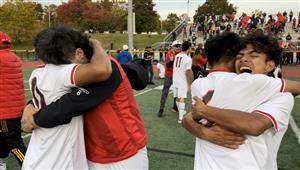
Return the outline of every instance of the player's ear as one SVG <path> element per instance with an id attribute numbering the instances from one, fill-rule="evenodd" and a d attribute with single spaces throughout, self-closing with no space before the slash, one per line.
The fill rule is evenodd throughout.
<path id="1" fill-rule="evenodd" d="M 275 69 L 275 62 L 272 60 L 268 61 L 267 61 L 266 65 L 265 70 L 267 73 L 270 72 Z"/>
<path id="2" fill-rule="evenodd" d="M 83 50 L 81 48 L 77 48 L 75 51 L 75 58 L 79 61 L 81 61 L 84 57 L 85 59 L 85 56 Z"/>

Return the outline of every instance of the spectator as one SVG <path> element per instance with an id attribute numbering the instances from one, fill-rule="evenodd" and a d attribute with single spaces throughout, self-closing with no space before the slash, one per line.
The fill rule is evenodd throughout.
<path id="1" fill-rule="evenodd" d="M 160 63 L 159 64 L 158 60 L 153 60 L 153 65 L 156 66 L 157 70 L 158 68 L 158 76 L 160 79 L 164 79 L 165 77 L 165 70 L 164 66 Z"/>
<path id="2" fill-rule="evenodd" d="M 292 9 L 289 14 L 289 22 L 292 22 L 293 14 Z"/>
<path id="3" fill-rule="evenodd" d="M 25 103 L 24 84 L 22 70 L 22 63 L 20 59 L 15 54 L 11 52 L 12 41 L 8 35 L 0 31 L 0 102 L 0 165 L 0 169 L 6 169 L 6 163 L 4 162 L 4 158 L 8 157 L 10 152 L 14 155 L 18 162 L 20 166 L 22 165 L 27 148 L 25 146 L 21 137 L 21 125 L 20 121 Z"/>
<path id="4" fill-rule="evenodd" d="M 149 80 L 148 84 L 152 85 L 156 85 L 155 84 L 153 81 L 153 70 L 152 63 L 154 58 L 154 54 L 152 50 L 152 48 L 153 47 L 149 46 L 145 48 L 144 57 L 145 61 L 146 59 L 147 68 L 149 76 Z"/>
<path id="5" fill-rule="evenodd" d="M 123 45 L 123 49 L 118 55 L 118 60 L 120 64 L 125 64 L 131 62 L 133 58 L 132 59 L 132 55 L 128 52 L 129 48 L 128 50 L 128 45 Z"/>

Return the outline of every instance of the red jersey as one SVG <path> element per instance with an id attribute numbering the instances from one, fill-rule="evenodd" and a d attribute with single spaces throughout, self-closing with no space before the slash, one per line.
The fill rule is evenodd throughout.
<path id="1" fill-rule="evenodd" d="M 87 159 L 96 163 L 110 163 L 120 161 L 128 158 L 136 154 L 141 149 L 146 146 L 147 138 L 144 124 L 140 116 L 138 105 L 136 101 L 129 81 L 125 73 L 119 63 L 115 59 L 111 59 L 118 67 L 122 78 L 122 82 L 109 98 L 107 98 L 104 102 L 88 113 L 85 114 L 84 124 L 85 128 L 85 140 Z"/>

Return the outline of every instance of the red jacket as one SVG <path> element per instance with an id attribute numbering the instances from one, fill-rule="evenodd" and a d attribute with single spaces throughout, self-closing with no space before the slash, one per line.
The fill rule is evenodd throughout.
<path id="1" fill-rule="evenodd" d="M 101 104 L 85 115 L 84 123 L 86 152 L 88 160 L 98 163 L 110 163 L 120 161 L 128 158 L 136 154 L 141 149 L 146 146 L 147 138 L 144 124 L 140 116 L 137 102 L 135 100 L 132 88 L 126 75 L 119 63 L 114 59 L 111 61 L 116 63 L 119 69 L 122 78 L 122 82 L 114 93 Z"/>
<path id="2" fill-rule="evenodd" d="M 22 63 L 21 61 L 14 53 L 10 52 L 10 49 L 3 49 L 5 50 L 0 50 L 0 119 L 8 119 L 20 117 L 24 108 L 25 104 L 25 99 L 22 69 Z"/>
<path id="3" fill-rule="evenodd" d="M 173 75 L 173 62 L 175 59 L 176 54 L 175 53 L 173 50 L 171 50 L 167 52 L 165 59 L 165 76 L 170 77 L 174 76 Z M 172 62 L 170 66 L 169 68 L 168 66 L 169 64 L 167 63 L 169 63 Z M 172 60 L 170 59 L 171 57 L 172 59 Z"/>

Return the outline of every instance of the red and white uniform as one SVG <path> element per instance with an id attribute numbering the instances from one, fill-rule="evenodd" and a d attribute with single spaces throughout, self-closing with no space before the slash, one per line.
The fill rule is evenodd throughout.
<path id="1" fill-rule="evenodd" d="M 192 66 L 192 60 L 190 56 L 183 52 L 182 52 L 178 54 L 177 54 L 174 61 L 173 66 L 173 81 L 174 93 L 174 97 L 182 98 L 186 98 L 187 94 L 188 86 L 187 78 L 186 74 L 187 70 L 191 70 Z"/>
<path id="2" fill-rule="evenodd" d="M 38 128 L 34 129 L 30 141 L 23 165 L 21 169 L 88 169 L 86 158 L 83 130 L 83 119 L 81 115 L 73 118 L 69 124 L 59 126 L 52 128 Z M 73 64 L 55 66 L 57 65 L 47 64 L 45 67 L 37 69 L 33 71 L 29 80 L 31 92 L 32 94 L 35 107 L 40 108 L 58 99 L 63 95 L 69 92 L 71 88 L 75 86 L 74 81 L 74 75 L 77 65 Z"/>
<path id="3" fill-rule="evenodd" d="M 281 139 L 287 127 L 289 117 L 293 104 L 293 103 L 289 95 L 285 94 L 285 98 L 283 98 L 281 93 L 284 88 L 284 81 L 259 74 L 253 75 L 246 73 L 237 75 L 237 74 L 220 71 L 210 73 L 207 77 L 195 80 L 192 85 L 192 96 L 196 96 L 204 98 L 209 91 L 214 91 L 212 98 L 208 101 L 208 105 L 226 109 L 232 109 L 252 112 L 259 109 L 261 113 L 269 118 L 273 123 L 274 128 L 270 128 L 258 137 L 248 136 L 245 144 L 240 145 L 239 149 L 234 150 L 223 147 L 198 138 L 196 140 L 194 169 L 261 169 L 274 168 L 274 164 L 276 164 L 276 156 Z M 279 103 L 278 110 L 273 106 Z M 290 103 L 288 104 L 283 100 L 286 100 Z M 274 150 L 269 150 L 271 148 Z"/>

